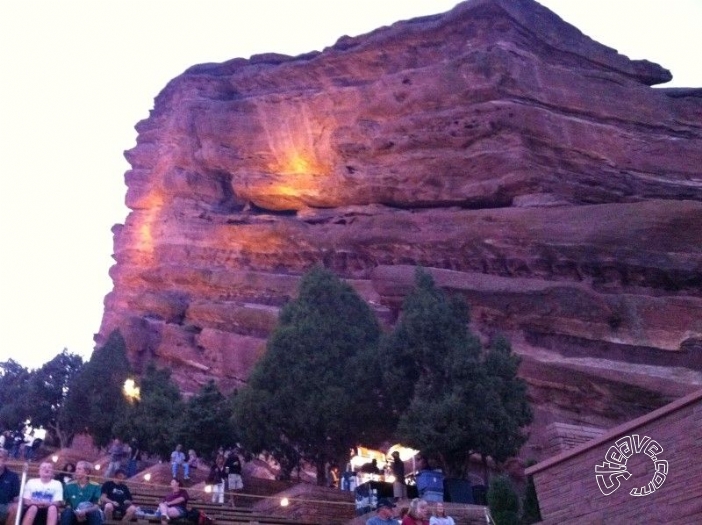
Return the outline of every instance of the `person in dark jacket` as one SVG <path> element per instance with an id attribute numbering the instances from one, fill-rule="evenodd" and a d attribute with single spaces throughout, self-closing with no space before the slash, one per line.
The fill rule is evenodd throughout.
<path id="1" fill-rule="evenodd" d="M 19 499 L 20 491 L 20 483 L 19 476 L 14 472 L 7 469 L 5 465 L 9 455 L 8 449 L 0 448 L 0 523 L 4 523 L 10 516 L 14 516 L 17 510 L 17 503 Z"/>
<path id="2" fill-rule="evenodd" d="M 223 454 L 218 454 L 210 470 L 206 483 L 212 486 L 212 503 L 224 503 L 224 497 L 228 476 L 227 469 L 225 465 L 225 458 Z"/>
<path id="3" fill-rule="evenodd" d="M 407 491 L 405 481 L 405 466 L 400 457 L 399 451 L 394 451 L 392 454 L 392 460 L 391 467 L 393 475 L 395 479 L 393 483 L 393 495 L 396 500 L 407 498 Z"/>

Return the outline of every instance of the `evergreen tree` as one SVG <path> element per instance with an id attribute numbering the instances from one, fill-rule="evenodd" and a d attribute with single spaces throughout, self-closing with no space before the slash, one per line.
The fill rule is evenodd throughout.
<path id="1" fill-rule="evenodd" d="M 85 431 L 89 433 L 97 446 L 106 446 L 113 436 L 113 423 L 121 418 L 128 405 L 122 390 L 130 371 L 130 366 L 126 356 L 126 348 L 124 340 L 118 331 L 113 331 L 104 346 L 95 350 L 91 358 L 70 383 L 64 406 L 60 416 L 60 425 L 68 432 L 73 434 Z"/>
<path id="2" fill-rule="evenodd" d="M 228 445 L 236 442 L 236 436 L 235 431 L 231 424 L 231 411 L 230 404 L 225 396 L 218 389 L 214 382 L 211 380 L 202 386 L 199 392 L 187 400 L 177 441 L 187 447 L 195 449 L 201 457 L 212 457 L 220 446 Z"/>
<path id="3" fill-rule="evenodd" d="M 21 427 L 28 416 L 26 408 L 26 394 L 25 387 L 30 376 L 29 370 L 10 358 L 9 360 L 0 363 L 0 428 L 8 429 L 16 429 Z"/>
<path id="4" fill-rule="evenodd" d="M 386 362 L 384 366 L 386 393 L 399 420 L 397 430 L 398 438 L 408 445 L 421 450 L 426 455 L 435 457 L 449 475 L 458 476 L 463 474 L 471 452 L 475 450 L 481 430 L 481 420 L 475 417 L 476 408 L 480 405 L 485 376 L 479 361 L 481 343 L 466 329 L 467 307 L 460 300 L 448 297 L 442 290 L 436 287 L 431 275 L 418 268 L 414 289 L 405 300 L 400 318 L 393 332 L 384 339 L 381 352 Z"/>
<path id="5" fill-rule="evenodd" d="M 231 399 L 233 409 L 232 424 L 240 428 L 241 440 L 246 449 L 255 453 L 262 453 L 276 460 L 280 467 L 280 479 L 289 480 L 294 469 L 298 467 L 301 459 L 296 447 L 291 444 L 283 431 L 275 422 L 281 421 L 284 416 L 285 408 L 294 404 L 295 400 L 287 400 L 283 403 L 277 404 L 273 393 L 266 390 L 249 385 L 241 390 Z"/>
<path id="6" fill-rule="evenodd" d="M 526 383 L 517 376 L 520 358 L 512 353 L 510 342 L 504 336 L 498 336 L 491 343 L 485 352 L 483 364 L 487 375 L 487 383 L 489 390 L 486 394 L 484 406 L 487 424 L 480 435 L 480 442 L 477 448 L 483 456 L 491 456 L 498 464 L 516 455 L 529 436 L 523 430 L 533 420 L 533 414 L 527 399 Z"/>
<path id="7" fill-rule="evenodd" d="M 498 476 L 492 482 L 487 494 L 487 500 L 491 515 L 494 521 L 498 525 L 519 525 L 519 520 L 518 516 L 519 510 L 519 500 L 517 495 L 508 478 L 504 476 Z"/>
<path id="8" fill-rule="evenodd" d="M 82 357 L 64 350 L 31 374 L 26 387 L 27 413 L 34 427 L 42 425 L 52 432 L 59 440 L 61 448 L 68 446 L 73 436 L 71 432 L 64 429 L 60 422 L 60 414 L 64 407 L 71 381 L 80 373 L 84 365 Z"/>
<path id="9" fill-rule="evenodd" d="M 523 442 L 522 428 L 531 421 L 524 384 L 515 376 L 519 362 L 504 339 L 499 339 L 487 352 L 483 352 L 480 342 L 467 328 L 468 309 L 459 299 L 449 297 L 435 285 L 431 275 L 418 268 L 414 288 L 405 300 L 400 318 L 393 332 L 384 338 L 381 348 L 385 377 L 386 397 L 398 418 L 397 433 L 400 440 L 429 456 L 433 456 L 448 475 L 460 477 L 464 475 L 471 455 L 477 452 L 501 462 L 515 454 Z"/>
<path id="10" fill-rule="evenodd" d="M 323 483 L 326 463 L 338 464 L 347 457 L 349 449 L 365 438 L 371 439 L 384 422 L 378 405 L 379 373 L 376 346 L 381 331 L 374 313 L 352 288 L 325 269 L 315 268 L 302 278 L 298 297 L 283 308 L 278 325 L 268 340 L 266 354 L 258 361 L 245 388 L 234 399 L 234 419 L 241 431 L 243 444 L 254 452 L 267 451 L 278 460 L 283 468 L 293 468 L 301 458 L 317 466 L 318 483 Z"/>
<path id="11" fill-rule="evenodd" d="M 166 460 L 177 443 L 178 437 L 183 435 L 183 426 L 189 424 L 184 416 L 185 408 L 179 388 L 171 378 L 171 373 L 169 369 L 158 369 L 151 363 L 146 369 L 141 379 L 140 392 L 140 400 L 134 402 L 124 411 L 114 427 L 114 434 L 126 440 L 136 438 L 145 452 L 157 455 Z M 200 432 L 200 428 L 190 427 L 191 435 Z"/>

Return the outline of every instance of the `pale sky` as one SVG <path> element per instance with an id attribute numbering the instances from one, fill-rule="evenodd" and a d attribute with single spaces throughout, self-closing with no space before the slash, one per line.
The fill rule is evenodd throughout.
<path id="1" fill-rule="evenodd" d="M 194 64 L 223 61 L 269 51 L 294 55 L 331 46 L 341 35 L 359 35 L 399 20 L 443 12 L 459 3 L 455 0 L 106 0 L 1 0 L 0 5 L 0 247 L 0 362 L 11 358 L 30 368 L 38 367 L 66 348 L 89 359 L 93 349 L 92 337 L 101 323 L 104 296 L 113 288 L 107 272 L 113 263 L 111 226 L 126 220 L 124 173 L 129 167 L 122 153 L 136 144 L 135 124 L 148 116 L 153 100 L 166 83 Z M 702 0 L 542 0 L 544 4 L 592 38 L 632 58 L 646 58 L 671 70 L 675 78 L 669 85 L 702 87 L 702 62 L 697 55 L 702 47 Z"/>

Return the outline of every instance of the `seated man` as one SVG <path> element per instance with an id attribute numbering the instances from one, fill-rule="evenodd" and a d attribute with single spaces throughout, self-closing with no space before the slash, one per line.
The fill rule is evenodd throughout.
<path id="1" fill-rule="evenodd" d="M 61 525 L 76 525 L 87 521 L 88 525 L 101 525 L 103 520 L 101 511 L 98 505 L 101 495 L 101 489 L 100 485 L 89 480 L 89 476 L 92 470 L 92 465 L 86 461 L 77 462 L 73 481 L 66 484 L 64 491 L 64 496 L 66 507 L 61 514 Z"/>
<path id="2" fill-rule="evenodd" d="M 184 478 L 182 479 L 189 480 L 189 470 L 190 466 L 186 459 L 183 449 L 182 444 L 177 444 L 176 449 L 171 453 L 172 476 L 173 478 L 177 478 L 177 473 L 180 466 L 182 466 L 184 473 Z"/>
<path id="3" fill-rule="evenodd" d="M 394 516 L 394 509 L 396 505 L 389 499 L 385 498 L 378 499 L 377 510 L 377 514 L 366 521 L 366 525 L 398 525 L 399 521 Z"/>
<path id="4" fill-rule="evenodd" d="M 115 473 L 115 479 L 106 481 L 102 486 L 100 501 L 103 506 L 104 514 L 106 520 L 120 519 L 124 522 L 131 521 L 137 511 L 137 507 L 132 504 L 132 496 L 130 490 L 124 482 L 127 473 L 122 469 L 118 469 Z"/>
<path id="5" fill-rule="evenodd" d="M 57 525 L 58 519 L 58 508 L 62 505 L 63 499 L 63 487 L 61 483 L 54 479 L 54 475 L 53 464 L 49 462 L 42 462 L 39 467 L 39 478 L 33 478 L 26 481 L 23 494 L 23 504 L 25 508 L 22 525 L 33 525 L 36 518 L 45 519 L 47 525 Z"/>
<path id="6" fill-rule="evenodd" d="M 4 448 L 0 448 L 0 524 L 6 522 L 14 524 L 14 518 L 17 508 L 17 503 L 19 499 L 20 487 L 20 483 L 19 476 L 5 467 L 5 465 L 10 453 Z"/>

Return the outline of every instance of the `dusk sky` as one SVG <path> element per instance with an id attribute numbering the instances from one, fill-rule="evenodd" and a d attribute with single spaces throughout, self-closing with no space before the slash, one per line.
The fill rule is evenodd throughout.
<path id="1" fill-rule="evenodd" d="M 295 55 L 328 47 L 343 35 L 355 36 L 403 19 L 444 12 L 458 3 L 454 0 L 258 0 L 254 2 L 214 0 L 164 0 L 76 1 L 7 0 L 0 3 L 0 56 L 3 76 L 0 85 L 0 247 L 0 305 L 3 339 L 0 349 L 0 361 L 11 359 L 34 369 L 66 348 L 88 359 L 93 349 L 92 335 L 99 329 L 103 311 L 103 298 L 113 288 L 108 271 L 113 262 L 111 226 L 126 219 L 124 173 L 129 167 L 122 152 L 135 146 L 135 123 L 147 117 L 156 95 L 172 79 L 194 64 L 218 62 L 268 51 Z M 544 0 L 540 1 L 590 37 L 634 59 L 648 59 L 670 69 L 674 77 L 669 86 L 702 87 L 702 62 L 697 55 L 702 46 L 702 0 L 587 0 Z"/>

